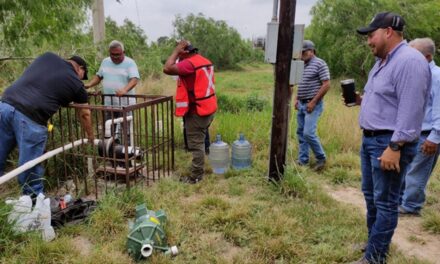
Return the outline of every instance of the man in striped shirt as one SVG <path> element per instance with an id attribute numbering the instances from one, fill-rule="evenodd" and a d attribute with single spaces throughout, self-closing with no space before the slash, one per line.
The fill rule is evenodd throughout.
<path id="1" fill-rule="evenodd" d="M 316 133 L 317 125 L 318 120 L 323 110 L 323 103 L 322 99 L 330 87 L 330 75 L 328 67 L 325 61 L 315 56 L 315 46 L 313 42 L 309 40 L 304 40 L 302 54 L 302 59 L 305 64 L 302 79 L 298 86 L 298 90 L 294 108 L 298 111 L 297 116 L 297 134 L 299 142 L 299 152 L 297 164 L 301 166 L 308 164 L 309 160 L 309 148 L 311 148 L 316 158 L 316 163 L 313 169 L 317 171 L 324 169 L 326 161 L 326 156 L 324 150 Z"/>

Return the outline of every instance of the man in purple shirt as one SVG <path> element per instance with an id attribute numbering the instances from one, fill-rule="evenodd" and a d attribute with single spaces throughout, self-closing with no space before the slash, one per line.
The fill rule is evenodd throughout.
<path id="1" fill-rule="evenodd" d="M 389 247 L 398 219 L 399 192 L 406 169 L 416 153 L 417 139 L 420 134 L 426 103 L 429 96 L 431 75 L 428 63 L 421 53 L 409 46 L 403 39 L 403 30 L 406 23 L 400 15 L 389 12 L 384 12 L 376 15 L 368 26 L 357 30 L 359 34 L 368 36 L 367 42 L 377 60 L 369 74 L 362 98 L 358 96 L 357 104 L 361 105 L 359 121 L 360 126 L 363 130 L 363 136 L 361 150 L 362 189 L 366 201 L 367 213 L 368 243 L 363 257 L 355 263 L 385 263 Z"/>

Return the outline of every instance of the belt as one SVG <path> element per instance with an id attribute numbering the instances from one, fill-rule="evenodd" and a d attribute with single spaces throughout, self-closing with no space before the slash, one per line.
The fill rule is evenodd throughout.
<path id="1" fill-rule="evenodd" d="M 425 131 L 421 131 L 421 135 L 425 136 L 429 136 L 429 135 L 431 132 L 431 130 L 423 130 Z"/>
<path id="2" fill-rule="evenodd" d="M 364 129 L 363 131 L 363 135 L 366 137 L 373 137 L 383 135 L 391 135 L 395 132 L 391 130 L 368 130 Z"/>
<path id="3" fill-rule="evenodd" d="M 309 98 L 311 99 L 299 99 L 299 101 L 303 104 L 309 103 L 313 98 Z"/>

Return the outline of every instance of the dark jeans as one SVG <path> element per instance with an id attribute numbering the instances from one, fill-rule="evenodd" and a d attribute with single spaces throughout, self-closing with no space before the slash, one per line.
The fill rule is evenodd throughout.
<path id="1" fill-rule="evenodd" d="M 368 230 L 368 245 L 365 254 L 366 259 L 373 263 L 385 263 L 386 257 L 393 234 L 398 222 L 398 209 L 401 183 L 409 165 L 416 153 L 416 143 L 406 143 L 401 151 L 400 166 L 400 174 L 395 171 L 383 170 L 380 167 L 380 162 L 379 158 L 387 147 L 391 139 L 391 135 L 379 135 L 381 136 L 367 137 L 364 136 L 361 149 L 362 189 L 366 201 L 367 213 L 366 217 Z"/>
<path id="2" fill-rule="evenodd" d="M 0 102 L 0 178 L 4 172 L 6 160 L 9 154 L 15 146 L 18 146 L 19 154 L 18 166 L 20 166 L 27 162 L 37 158 L 44 154 L 45 147 L 47 139 L 47 127 L 39 124 L 35 122 L 17 110 L 12 106 L 6 103 Z M 42 179 L 44 172 L 43 165 L 39 164 L 21 173 L 18 176 L 18 181 L 22 189 L 22 193 L 25 195 L 37 195 L 43 192 L 43 187 L 44 187 Z"/>

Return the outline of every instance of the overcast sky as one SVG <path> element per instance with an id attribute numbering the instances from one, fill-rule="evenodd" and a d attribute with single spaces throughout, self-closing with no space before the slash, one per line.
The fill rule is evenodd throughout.
<path id="1" fill-rule="evenodd" d="M 273 0 L 154 0 L 120 0 L 120 4 L 115 0 L 104 0 L 104 7 L 105 17 L 109 16 L 120 25 L 126 17 L 145 31 L 149 41 L 155 41 L 161 36 L 170 36 L 173 32 L 172 22 L 177 14 L 179 14 L 184 17 L 191 13 L 195 14 L 202 13 L 207 17 L 211 17 L 216 20 L 224 20 L 230 26 L 234 28 L 240 33 L 242 37 L 250 39 L 261 36 L 265 36 L 266 32 L 266 25 L 272 19 Z M 311 18 L 309 14 L 311 8 L 318 0 L 297 0 L 295 23 L 309 25 Z"/>

